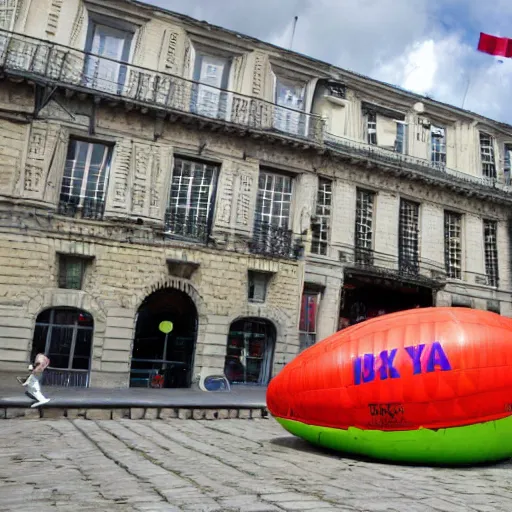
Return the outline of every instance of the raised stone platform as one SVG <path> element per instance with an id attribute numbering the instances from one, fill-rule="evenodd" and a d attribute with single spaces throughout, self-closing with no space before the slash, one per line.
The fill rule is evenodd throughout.
<path id="1" fill-rule="evenodd" d="M 249 419 L 264 418 L 268 416 L 265 397 L 266 388 L 235 388 L 228 392 L 205 392 L 194 389 L 151 389 L 133 388 L 129 389 L 81 388 L 44 388 L 43 393 L 52 400 L 43 406 L 33 409 L 29 407 L 34 401 L 24 394 L 22 387 L 18 389 L 0 390 L 0 419 L 23 418 L 31 419 L 40 418 L 53 418 L 120 419 L 167 419 L 171 418 L 188 419 Z"/>

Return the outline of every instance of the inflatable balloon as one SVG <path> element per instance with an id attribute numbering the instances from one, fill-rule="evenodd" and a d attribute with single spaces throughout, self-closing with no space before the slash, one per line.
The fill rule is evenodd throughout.
<path id="1" fill-rule="evenodd" d="M 512 456 L 512 320 L 490 312 L 461 308 L 428 308 L 410 310 L 374 318 L 341 331 L 303 351 L 270 382 L 267 393 L 268 410 L 287 431 L 313 443 L 333 449 L 387 460 L 447 464 L 464 464 L 499 460 Z"/>

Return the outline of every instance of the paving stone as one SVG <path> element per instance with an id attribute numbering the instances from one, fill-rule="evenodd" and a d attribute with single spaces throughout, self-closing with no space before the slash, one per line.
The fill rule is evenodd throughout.
<path id="1" fill-rule="evenodd" d="M 200 420 L 205 418 L 205 410 L 203 409 L 194 409 L 192 412 L 192 419 L 196 420 Z"/>
<path id="2" fill-rule="evenodd" d="M 176 409 L 172 408 L 164 408 L 160 410 L 159 416 L 161 420 L 174 419 L 178 417 L 178 413 Z"/>
<path id="3" fill-rule="evenodd" d="M 37 419 L 41 418 L 41 413 L 43 409 L 35 408 L 25 409 L 25 414 L 24 419 Z"/>
<path id="4" fill-rule="evenodd" d="M 218 412 L 218 419 L 228 419 L 229 417 L 229 410 L 227 409 L 220 409 Z"/>
<path id="5" fill-rule="evenodd" d="M 241 419 L 250 419 L 251 417 L 251 410 L 249 409 L 240 409 L 238 413 L 238 418 Z"/>
<path id="6" fill-rule="evenodd" d="M 87 410 L 85 409 L 67 409 L 67 418 L 70 419 L 85 418 Z"/>
<path id="7" fill-rule="evenodd" d="M 112 419 L 114 420 L 125 419 L 129 419 L 130 417 L 130 409 L 124 408 L 116 408 L 112 410 Z"/>
<path id="8" fill-rule="evenodd" d="M 322 503 L 317 501 L 303 500 L 305 501 L 289 502 L 283 502 L 279 504 L 279 507 L 287 511 L 317 510 L 321 511 L 327 508 L 332 508 L 330 503 Z"/>
<path id="9" fill-rule="evenodd" d="M 205 412 L 205 419 L 208 420 L 215 420 L 219 419 L 219 411 L 215 409 L 207 409 Z"/>
<path id="10" fill-rule="evenodd" d="M 158 419 L 158 414 L 159 412 L 157 408 L 148 408 L 145 410 L 144 419 L 149 420 L 154 420 Z"/>
<path id="11" fill-rule="evenodd" d="M 189 409 L 181 409 L 181 407 L 178 411 L 178 417 L 180 420 L 191 419 L 192 417 L 192 411 Z"/>
<path id="12" fill-rule="evenodd" d="M 46 419 L 61 419 L 67 417 L 67 411 L 66 409 L 58 408 L 42 408 L 41 411 L 41 416 Z"/>
<path id="13" fill-rule="evenodd" d="M 178 419 L 134 421 L 100 421 L 80 419 L 42 419 L 38 421 L 3 420 L 0 440 L 0 508 L 14 512 L 36 510 L 135 512 L 184 511 L 260 512 L 307 511 L 330 512 L 459 512 L 510 512 L 512 508 L 512 461 L 493 466 L 458 469 L 394 466 L 373 461 L 360 461 L 319 450 L 289 435 L 273 420 L 182 421 Z M 101 409 L 102 414 L 112 411 Z"/>
<path id="14" fill-rule="evenodd" d="M 6 419 L 21 418 L 25 417 L 25 414 L 26 410 L 22 408 L 6 408 L 5 413 L 5 415 Z"/>
<path id="15" fill-rule="evenodd" d="M 262 417 L 262 410 L 260 409 L 252 409 L 251 412 L 251 418 L 254 419 L 261 419 Z"/>
<path id="16" fill-rule="evenodd" d="M 86 419 L 89 420 L 109 420 L 111 419 L 112 411 L 109 409 L 87 409 L 86 412 Z"/>
<path id="17" fill-rule="evenodd" d="M 144 418 L 145 410 L 144 408 L 131 408 L 130 411 L 130 419 L 135 420 L 140 420 Z"/>

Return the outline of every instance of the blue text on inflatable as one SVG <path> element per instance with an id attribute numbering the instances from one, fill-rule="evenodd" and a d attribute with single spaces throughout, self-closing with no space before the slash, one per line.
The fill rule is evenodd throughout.
<path id="1" fill-rule="evenodd" d="M 353 363 L 354 375 L 354 384 L 357 385 L 374 381 L 377 375 L 383 380 L 400 378 L 400 374 L 394 365 L 398 349 L 395 348 L 389 351 L 385 350 L 376 355 L 371 353 L 356 358 Z M 429 346 L 430 350 L 422 368 L 422 357 L 425 351 L 426 344 L 406 347 L 404 349 L 411 361 L 414 375 L 424 373 L 434 372 L 438 366 L 441 371 L 446 371 L 451 370 L 451 365 L 440 343 L 436 341 Z"/>

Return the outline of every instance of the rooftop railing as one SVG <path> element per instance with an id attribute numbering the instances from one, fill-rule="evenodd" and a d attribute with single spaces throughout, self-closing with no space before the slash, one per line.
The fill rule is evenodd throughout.
<path id="1" fill-rule="evenodd" d="M 512 187 L 508 184 L 502 183 L 498 179 L 472 175 L 449 168 L 441 164 L 424 159 L 412 156 L 370 144 L 326 133 L 324 137 L 325 142 L 329 147 L 343 151 L 350 155 L 357 156 L 382 162 L 385 164 L 393 165 L 420 172 L 427 173 L 433 177 L 438 177 L 453 178 L 460 183 L 475 184 L 489 188 L 489 187 L 508 192 L 512 191 Z"/>
<path id="2" fill-rule="evenodd" d="M 0 69 L 6 74 L 25 77 L 44 84 L 63 87 L 135 103 L 159 110 L 189 114 L 233 124 L 245 128 L 282 134 L 295 138 L 323 143 L 323 123 L 322 117 L 275 104 L 259 98 L 252 97 L 132 64 L 20 34 L 0 30 Z"/>

